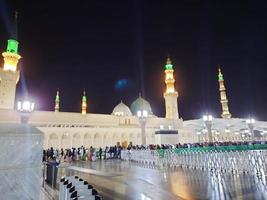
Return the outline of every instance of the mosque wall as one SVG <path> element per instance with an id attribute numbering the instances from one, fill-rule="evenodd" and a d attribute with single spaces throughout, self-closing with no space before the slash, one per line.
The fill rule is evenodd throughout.
<path id="1" fill-rule="evenodd" d="M 133 116 L 127 116 L 127 117 L 99 114 L 90 114 L 82 115 L 79 113 L 69 113 L 61 112 L 57 113 L 49 111 L 34 111 L 29 117 L 29 123 L 41 130 L 44 134 L 44 149 L 52 146 L 56 148 L 66 148 L 77 147 L 82 145 L 86 147 L 94 146 L 95 147 L 103 147 L 116 144 L 118 142 L 121 144 L 141 144 L 141 128 L 137 117 Z M 203 128 L 203 123 L 202 119 L 192 120 L 187 121 L 166 119 L 153 116 L 148 118 L 147 117 L 146 129 L 145 131 L 147 144 L 156 144 L 155 135 L 155 131 L 169 129 L 178 130 L 178 142 L 181 143 L 208 142 L 207 134 L 198 135 L 197 132 Z M 246 140 L 242 137 L 241 130 L 246 130 L 247 125 L 245 124 L 244 119 L 234 118 L 231 119 L 231 123 L 236 124 L 236 127 L 232 125 L 228 134 L 225 130 L 225 126 L 230 123 L 228 119 L 219 119 L 215 118 L 213 128 L 213 137 L 214 141 L 237 141 Z M 0 123 L 20 123 L 21 114 L 14 110 L 4 109 L 0 109 Z M 265 122 L 257 122 L 255 129 L 260 130 L 265 130 L 266 124 Z"/>
<path id="2" fill-rule="evenodd" d="M 52 147 L 59 148 L 67 148 L 84 146 L 88 148 L 91 146 L 96 147 L 102 147 L 114 145 L 118 143 L 122 144 L 127 145 L 131 142 L 134 145 L 141 143 L 141 131 L 139 127 L 135 128 L 96 128 L 72 128 L 74 129 L 66 128 L 60 128 L 56 127 L 52 128 L 38 127 L 37 128 L 44 132 L 44 148 L 48 148 Z M 146 134 L 147 144 L 155 144 L 155 138 L 154 129 L 147 129 Z"/>
<path id="3" fill-rule="evenodd" d="M 29 121 L 28 123 L 36 127 L 44 133 L 44 148 L 48 148 L 52 146 L 56 148 L 65 148 L 78 147 L 82 145 L 86 147 L 94 146 L 95 147 L 103 147 L 117 144 L 118 142 L 125 145 L 130 143 L 134 144 L 141 144 L 141 127 L 138 118 L 134 116 L 126 116 L 128 117 L 99 114 L 90 114 L 82 115 L 79 113 L 71 113 L 61 112 L 57 113 L 49 111 L 34 111 L 29 117 Z M 182 127 L 182 121 L 178 120 L 171 120 L 163 118 L 159 118 L 154 116 L 147 118 L 146 129 L 146 138 L 147 144 L 155 144 L 155 131 L 162 129 L 176 129 Z M 20 123 L 20 115 L 17 111 L 11 110 L 0 110 L 0 122 L 16 123 Z"/>

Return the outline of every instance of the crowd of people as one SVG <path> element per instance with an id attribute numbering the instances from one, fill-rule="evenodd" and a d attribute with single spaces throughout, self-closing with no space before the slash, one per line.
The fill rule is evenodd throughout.
<path id="1" fill-rule="evenodd" d="M 244 145 L 263 144 L 267 144 L 267 141 L 261 141 L 249 142 L 245 141 L 235 142 L 228 142 L 215 142 L 211 143 L 207 142 L 199 143 L 189 143 L 181 144 L 179 143 L 175 145 L 166 144 L 158 145 L 150 144 L 152 145 L 133 145 L 131 144 L 126 148 L 119 145 L 111 146 L 110 147 L 106 146 L 103 150 L 100 146 L 100 148 L 93 148 L 92 146 L 89 148 L 82 146 L 78 148 L 64 149 L 55 149 L 52 147 L 49 149 L 43 151 L 43 162 L 53 160 L 59 162 L 68 162 L 80 160 L 84 160 L 95 161 L 98 159 L 121 159 L 121 152 L 123 149 L 134 150 L 142 150 L 146 149 L 155 150 L 163 149 L 186 148 L 200 147 L 223 146 L 231 146 Z"/>
<path id="2" fill-rule="evenodd" d="M 52 147 L 43 151 L 43 162 L 51 161 L 64 162 L 68 162 L 80 160 L 86 161 L 87 160 L 91 161 L 95 161 L 98 159 L 114 159 L 121 158 L 121 150 L 123 149 L 120 145 L 116 145 L 114 146 L 109 146 L 111 147 L 106 146 L 103 150 L 100 146 L 100 148 L 92 148 L 94 147 L 87 148 L 83 146 L 76 148 L 66 149 L 60 148 L 62 149 L 55 149 Z"/>
<path id="3" fill-rule="evenodd" d="M 154 150 L 165 149 L 184 148 L 202 147 L 223 146 L 231 146 L 244 145 L 263 144 L 267 144 L 267 141 L 260 141 L 250 142 L 246 141 L 234 142 L 229 141 L 227 142 L 212 142 L 194 143 L 185 143 L 183 144 L 179 143 L 174 145 L 166 144 L 158 145 L 152 144 L 144 146 L 145 145 L 131 145 L 127 147 L 128 150 L 133 149 L 137 150 L 146 149 Z"/>

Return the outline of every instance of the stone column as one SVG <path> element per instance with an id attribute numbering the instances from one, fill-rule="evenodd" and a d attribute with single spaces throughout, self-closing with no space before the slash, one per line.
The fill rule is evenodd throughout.
<path id="1" fill-rule="evenodd" d="M 0 123 L 0 149 L 1 153 L 0 166 L 0 175 L 1 185 L 0 190 L 1 196 L 5 199 L 19 200 L 24 199 L 39 199 L 41 186 L 42 168 L 43 133 L 41 131 L 27 124 L 10 124 Z"/>
<path id="2" fill-rule="evenodd" d="M 145 128 L 146 124 L 146 120 L 141 119 L 140 121 L 141 125 L 141 143 L 142 145 L 146 145 L 146 132 L 145 134 L 146 126 Z"/>

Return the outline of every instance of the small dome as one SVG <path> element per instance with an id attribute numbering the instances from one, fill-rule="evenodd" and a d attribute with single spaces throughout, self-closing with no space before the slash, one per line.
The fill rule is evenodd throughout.
<path id="1" fill-rule="evenodd" d="M 122 102 L 119 103 L 119 104 L 115 106 L 113 110 L 112 115 L 121 116 L 132 116 L 131 109 L 130 111 L 129 107 Z"/>
<path id="2" fill-rule="evenodd" d="M 147 101 L 140 96 L 132 103 L 131 108 L 131 110 L 134 115 L 137 115 L 137 111 L 140 110 L 146 110 L 148 115 L 151 116 L 149 115 L 153 115 L 151 107 L 148 101 Z"/>

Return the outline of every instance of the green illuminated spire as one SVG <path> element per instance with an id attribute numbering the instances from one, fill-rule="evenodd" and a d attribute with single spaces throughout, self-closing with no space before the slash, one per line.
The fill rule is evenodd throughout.
<path id="1" fill-rule="evenodd" d="M 82 102 L 82 113 L 84 116 L 87 112 L 87 101 L 85 89 L 84 89 L 83 93 Z"/>
<path id="2" fill-rule="evenodd" d="M 85 102 L 87 101 L 86 93 L 84 89 L 83 94 L 82 101 Z"/>
<path id="3" fill-rule="evenodd" d="M 170 57 L 167 57 L 167 61 L 165 66 L 165 70 L 173 70 L 173 67 Z"/>
<path id="4" fill-rule="evenodd" d="M 56 94 L 56 98 L 55 101 L 58 102 L 60 101 L 59 93 L 59 89 L 58 89 Z"/>
<path id="5" fill-rule="evenodd" d="M 17 24 L 18 13 L 16 10 L 14 18 L 13 31 L 11 37 L 8 41 L 7 46 L 7 50 L 5 51 L 12 53 L 18 54 L 18 44 L 19 44 L 17 40 L 17 34 L 18 36 L 17 31 L 18 33 Z"/>
<path id="6" fill-rule="evenodd" d="M 19 45 L 18 41 L 17 41 L 13 39 L 9 39 L 7 45 L 7 50 L 5 51 L 12 53 L 18 54 L 18 43 Z"/>
<path id="7" fill-rule="evenodd" d="M 221 67 L 219 63 L 218 66 L 218 81 L 224 81 L 223 74 L 221 72 Z"/>
<path id="8" fill-rule="evenodd" d="M 55 101 L 55 112 L 59 112 L 60 107 L 59 103 L 60 104 L 59 90 L 58 88 L 57 91 Z"/>

